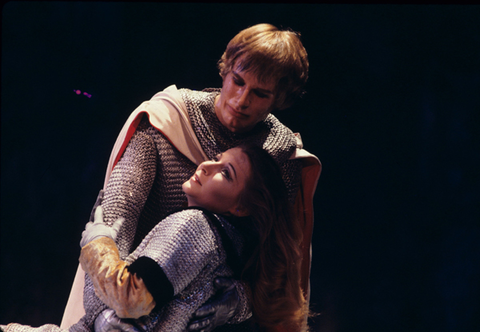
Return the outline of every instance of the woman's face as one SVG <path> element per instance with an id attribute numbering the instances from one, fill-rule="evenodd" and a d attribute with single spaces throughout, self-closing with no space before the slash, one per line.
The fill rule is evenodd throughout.
<path id="1" fill-rule="evenodd" d="M 250 176 L 251 172 L 250 162 L 246 154 L 239 148 L 233 148 L 219 155 L 214 160 L 201 163 L 192 177 L 183 184 L 182 188 L 187 197 L 189 206 L 199 206 L 215 213 L 230 213 L 234 215 L 241 216 L 246 215 L 239 206 L 239 201 L 240 195 L 245 188 L 246 182 Z"/>
<path id="2" fill-rule="evenodd" d="M 224 77 L 223 82 L 222 92 L 217 98 L 215 104 L 215 112 L 220 122 L 232 132 L 245 132 L 251 130 L 258 122 L 263 121 L 272 110 L 275 96 L 274 92 L 276 83 L 272 80 L 266 83 L 259 82 L 255 74 L 240 70 L 235 64 L 229 73 Z"/>

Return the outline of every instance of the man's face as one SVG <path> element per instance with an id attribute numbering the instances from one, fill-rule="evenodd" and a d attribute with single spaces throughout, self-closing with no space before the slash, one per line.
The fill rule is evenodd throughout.
<path id="1" fill-rule="evenodd" d="M 275 97 L 275 82 L 272 80 L 266 83 L 259 82 L 256 75 L 247 71 L 241 71 L 237 66 L 233 66 L 232 70 L 224 77 L 222 91 L 215 103 L 215 112 L 220 122 L 228 129 L 233 132 L 245 132 L 251 130 L 258 122 L 263 121 L 272 110 Z"/>

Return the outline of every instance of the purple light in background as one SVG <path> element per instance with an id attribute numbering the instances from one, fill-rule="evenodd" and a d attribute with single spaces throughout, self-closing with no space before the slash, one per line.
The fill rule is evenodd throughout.
<path id="1" fill-rule="evenodd" d="M 82 93 L 81 90 L 78 90 L 74 89 L 73 91 L 78 95 L 82 94 Z M 83 92 L 83 96 L 84 95 L 89 98 L 91 98 L 92 95 L 86 92 Z"/>

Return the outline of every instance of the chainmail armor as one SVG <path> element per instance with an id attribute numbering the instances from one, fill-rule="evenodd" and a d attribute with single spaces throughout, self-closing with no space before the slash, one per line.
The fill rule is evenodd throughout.
<path id="1" fill-rule="evenodd" d="M 226 264 L 226 254 L 221 245 L 222 241 L 216 229 L 211 227 L 202 211 L 188 209 L 170 215 L 155 226 L 134 252 L 126 258 L 127 263 L 132 263 L 141 256 L 146 256 L 153 259 L 159 264 L 174 287 L 174 299 L 161 309 L 141 318 L 136 325 L 141 327 L 146 331 L 184 331 L 193 313 L 216 292 L 212 281 L 218 276 L 232 276 L 233 272 Z M 241 236 L 222 216 L 217 216 L 228 235 L 235 244 L 237 255 L 241 254 L 243 241 Z"/>
<path id="2" fill-rule="evenodd" d="M 220 93 L 220 89 L 209 88 L 202 91 L 195 91 L 187 89 L 181 89 L 179 90 L 186 105 L 192 125 L 203 149 L 207 156 L 212 159 L 220 153 L 239 145 L 243 142 L 250 142 L 260 146 L 270 154 L 282 168 L 283 178 L 288 190 L 290 201 L 293 203 L 300 184 L 301 168 L 301 162 L 297 160 L 289 160 L 296 147 L 296 140 L 292 131 L 281 123 L 275 116 L 269 114 L 265 120 L 257 124 L 253 130 L 246 133 L 235 133 L 230 131 L 220 123 L 214 111 L 215 99 Z"/>
<path id="3" fill-rule="evenodd" d="M 157 130 L 144 118 L 128 145 L 126 150 L 114 169 L 108 183 L 103 200 L 105 222 L 110 225 L 118 218 L 122 216 L 126 218 L 116 240 L 121 259 L 125 259 L 156 224 L 170 213 L 186 205 L 186 199 L 181 186 L 195 171 L 197 166 L 182 154 Z M 207 89 L 203 91 L 195 91 L 187 89 L 179 89 L 186 106 L 193 128 L 206 155 L 212 159 L 220 153 L 236 146 L 245 141 L 250 141 L 260 145 L 270 153 L 283 168 L 284 179 L 293 202 L 299 184 L 301 167 L 300 162 L 288 160 L 297 145 L 293 133 L 271 114 L 248 133 L 236 134 L 229 131 L 220 123 L 214 112 L 215 97 L 220 93 L 220 89 Z M 241 282 L 235 281 L 241 301 L 239 308 L 229 323 L 239 323 L 249 317 L 251 310 L 248 299 L 248 291 Z M 87 275 L 84 299 L 86 308 L 90 306 L 97 308 L 99 300 L 96 296 Z M 87 319 L 88 326 L 92 326 L 93 320 Z M 129 234 L 136 234 L 134 238 Z"/>
<path id="4" fill-rule="evenodd" d="M 186 205 L 186 198 L 182 190 L 182 185 L 194 172 L 197 166 L 180 152 L 156 129 L 144 118 L 137 128 L 126 149 L 113 171 L 107 185 L 102 204 L 104 208 L 104 221 L 110 225 L 120 217 L 126 218 L 116 240 L 121 259 L 125 259 L 158 222 L 174 211 Z M 206 155 L 212 159 L 220 153 L 247 141 L 260 145 L 273 156 L 281 166 L 285 183 L 289 191 L 289 199 L 293 202 L 300 183 L 301 165 L 299 161 L 289 159 L 296 147 L 294 134 L 271 114 L 248 133 L 232 133 L 220 123 L 214 112 L 215 97 L 220 93 L 220 89 L 206 89 L 202 91 L 195 91 L 187 89 L 179 89 L 186 106 L 193 128 Z M 90 277 L 85 275 L 84 304 L 86 315 L 76 324 L 71 327 L 69 332 L 92 331 L 95 318 L 108 307 L 96 297 Z M 228 323 L 237 323 L 249 318 L 251 311 L 248 300 L 248 291 L 240 282 L 235 282 L 241 301 L 236 314 Z M 47 332 L 62 331 L 52 325 L 44 325 L 45 329 L 39 328 L 38 332 Z M 23 332 L 32 331 L 30 327 L 21 325 L 13 331 Z"/>
<path id="5" fill-rule="evenodd" d="M 16 323 L 11 323 L 7 325 L 0 325 L 0 331 L 7 332 L 65 332 L 68 330 L 63 330 L 58 327 L 57 325 L 50 324 L 46 324 L 39 327 L 32 327 L 27 325 L 23 325 Z"/>

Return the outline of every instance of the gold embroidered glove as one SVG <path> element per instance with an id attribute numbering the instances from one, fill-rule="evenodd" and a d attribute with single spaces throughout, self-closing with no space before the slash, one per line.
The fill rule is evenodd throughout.
<path id="1" fill-rule="evenodd" d="M 151 294 L 146 287 L 142 279 L 133 274 L 129 273 L 126 262 L 122 261 L 119 256 L 118 250 L 113 239 L 106 237 L 99 237 L 86 245 L 81 249 L 80 262 L 83 269 L 90 277 L 93 283 L 96 295 L 108 306 L 115 311 L 118 317 L 123 318 L 138 318 L 151 312 L 156 304 Z"/>

